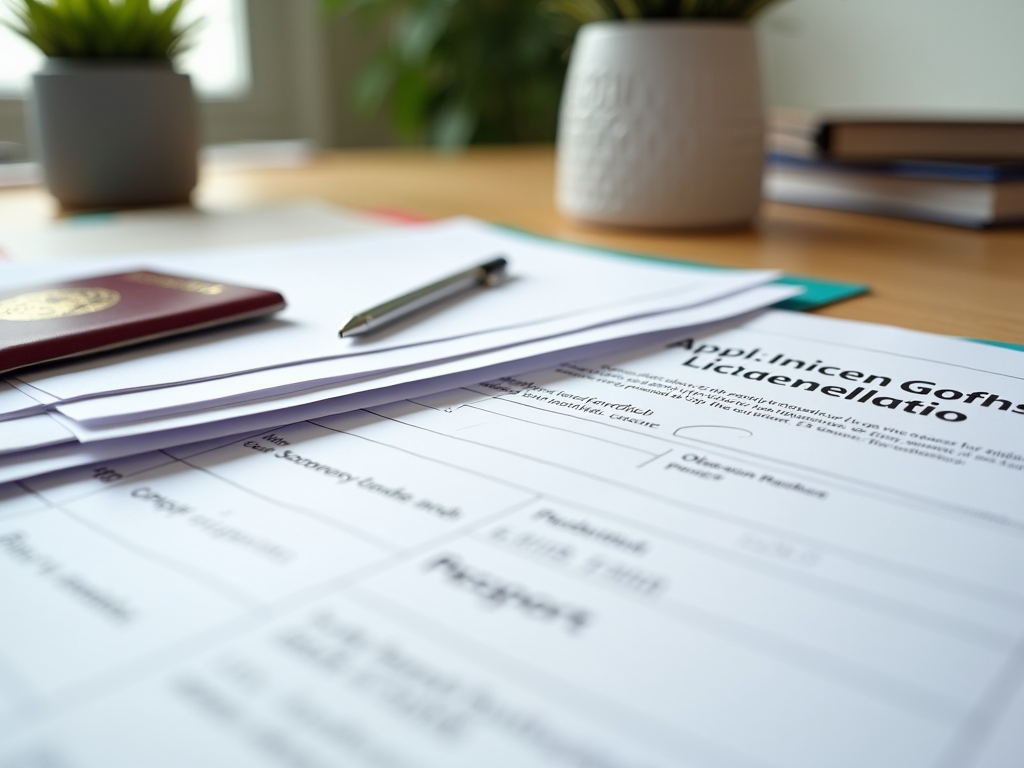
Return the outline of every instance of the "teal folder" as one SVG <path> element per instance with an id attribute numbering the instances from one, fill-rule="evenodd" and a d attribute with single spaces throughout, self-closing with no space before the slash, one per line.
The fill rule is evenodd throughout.
<path id="1" fill-rule="evenodd" d="M 1024 351 L 1024 345 L 1006 342 L 982 339 L 967 339 L 967 340 L 1018 351 Z"/>

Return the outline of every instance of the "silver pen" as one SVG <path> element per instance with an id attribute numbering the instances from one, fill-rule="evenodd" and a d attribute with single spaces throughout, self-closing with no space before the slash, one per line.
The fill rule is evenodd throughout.
<path id="1" fill-rule="evenodd" d="M 483 285 L 495 285 L 502 277 L 508 261 L 502 257 L 498 257 L 484 263 L 449 276 L 356 314 L 348 320 L 339 332 L 339 337 L 348 337 L 358 335 L 375 329 L 427 306 L 473 287 Z"/>

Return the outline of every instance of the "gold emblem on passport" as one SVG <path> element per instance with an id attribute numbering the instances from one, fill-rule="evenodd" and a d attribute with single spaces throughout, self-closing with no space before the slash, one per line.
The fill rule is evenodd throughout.
<path id="1" fill-rule="evenodd" d="M 117 304 L 120 300 L 120 294 L 115 290 L 99 287 L 72 287 L 50 289 L 22 294 L 0 302 L 0 320 L 15 321 L 31 321 L 63 318 L 93 313 L 107 309 Z"/>
<path id="2" fill-rule="evenodd" d="M 137 272 L 123 276 L 123 280 L 144 284 L 207 295 L 218 295 L 224 292 L 224 285 L 191 278 L 181 278 L 168 275 L 146 272 Z"/>

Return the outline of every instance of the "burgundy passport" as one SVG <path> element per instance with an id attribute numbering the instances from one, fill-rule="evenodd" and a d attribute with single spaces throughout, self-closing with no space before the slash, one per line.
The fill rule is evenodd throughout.
<path id="1" fill-rule="evenodd" d="M 0 291 L 0 373 L 35 364 L 114 348 L 275 312 L 285 306 L 285 299 L 276 292 L 147 271 L 136 271 L 52 284 Z"/>

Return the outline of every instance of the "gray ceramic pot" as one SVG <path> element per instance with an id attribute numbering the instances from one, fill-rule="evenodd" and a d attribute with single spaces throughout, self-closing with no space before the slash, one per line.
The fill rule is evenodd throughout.
<path id="1" fill-rule="evenodd" d="M 34 112 L 47 186 L 64 207 L 72 208 L 118 207 L 185 203 L 196 183 L 199 139 L 197 111 L 189 76 L 174 72 L 168 60 L 98 60 L 49 58 L 34 79 Z"/>

